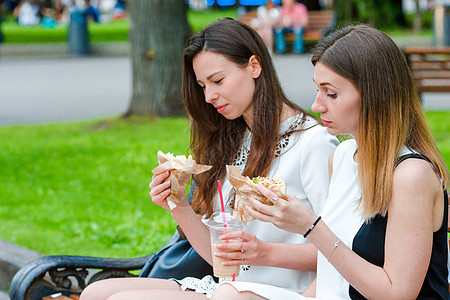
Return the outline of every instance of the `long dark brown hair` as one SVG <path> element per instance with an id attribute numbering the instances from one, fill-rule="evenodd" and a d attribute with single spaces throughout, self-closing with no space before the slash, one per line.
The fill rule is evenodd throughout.
<path id="1" fill-rule="evenodd" d="M 245 67 L 248 63 L 251 56 L 255 55 L 262 69 L 261 75 L 255 81 L 255 89 L 253 99 L 254 104 L 251 148 L 248 155 L 247 162 L 243 175 L 252 177 L 259 176 L 267 176 L 274 158 L 275 149 L 278 140 L 283 102 L 296 111 L 304 113 L 304 117 L 309 116 L 304 110 L 288 100 L 282 90 L 272 61 L 267 49 L 259 35 L 250 27 L 238 21 L 226 17 L 207 26 L 199 33 L 194 35 L 184 53 L 183 88 L 183 96 L 186 109 L 190 117 L 191 127 L 191 136 L 190 147 L 195 160 L 199 163 L 213 166 L 210 171 L 199 175 L 195 178 L 196 188 L 193 199 L 192 206 L 197 213 L 210 215 L 213 210 L 213 200 L 217 190 L 217 180 L 225 178 L 226 166 L 232 164 L 241 145 L 247 125 L 242 116 L 233 120 L 228 120 L 216 111 L 213 106 L 205 102 L 205 98 L 201 88 L 198 84 L 193 68 L 193 60 L 195 56 L 203 51 L 212 51 L 221 55 L 240 66 Z"/>
<path id="2" fill-rule="evenodd" d="M 393 41 L 385 33 L 366 25 L 356 25 L 343 28 L 326 37 L 314 50 L 312 60 L 313 64 L 321 63 L 353 83 L 360 93 L 361 100 L 358 133 L 358 149 L 359 181 L 361 185 L 362 197 L 359 204 L 364 216 L 369 219 L 378 214 L 386 215 L 392 195 L 393 176 L 396 159 L 404 145 L 420 153 L 430 159 L 431 163 L 442 180 L 445 187 L 448 181 L 448 171 L 427 125 L 417 91 L 408 66 L 405 57 Z"/>

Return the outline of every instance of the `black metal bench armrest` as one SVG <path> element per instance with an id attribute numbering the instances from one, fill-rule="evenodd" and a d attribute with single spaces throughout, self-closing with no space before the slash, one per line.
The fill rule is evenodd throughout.
<path id="1" fill-rule="evenodd" d="M 129 272 L 141 269 L 147 261 L 153 254 L 143 257 L 127 259 L 99 258 L 95 257 L 73 256 L 48 256 L 39 258 L 22 267 L 15 275 L 11 283 L 10 290 L 10 296 L 11 300 L 27 299 L 42 299 L 42 297 L 55 293 L 60 292 L 67 295 L 72 294 L 78 294 L 89 284 L 95 281 L 108 278 L 121 277 L 128 277 L 135 276 Z"/>
<path id="2" fill-rule="evenodd" d="M 56 293 L 61 293 L 67 296 L 71 294 L 79 294 L 86 286 L 95 281 L 109 278 L 126 277 L 133 277 L 138 276 L 129 272 L 142 269 L 145 264 L 156 252 L 146 256 L 135 258 L 106 258 L 83 256 L 71 256 L 67 255 L 57 256 L 48 256 L 37 258 L 21 268 L 13 277 L 9 291 L 10 300 L 40 300 L 44 297 Z M 163 248 L 179 239 L 179 235 L 177 231 Z"/>

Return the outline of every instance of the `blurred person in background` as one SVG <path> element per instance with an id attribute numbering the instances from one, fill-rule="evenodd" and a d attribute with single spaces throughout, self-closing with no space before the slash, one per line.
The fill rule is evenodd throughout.
<path id="1" fill-rule="evenodd" d="M 126 4 L 124 0 L 117 0 L 113 10 L 113 19 L 117 20 L 118 19 L 122 19 L 127 17 L 126 8 Z"/>
<path id="2" fill-rule="evenodd" d="M 251 22 L 251 26 L 254 27 L 263 40 L 271 55 L 273 52 L 273 31 L 275 24 L 277 24 L 280 18 L 280 9 L 270 0 L 268 0 L 266 4 L 258 7 L 257 10 L 257 18 L 254 18 Z"/>
<path id="3" fill-rule="evenodd" d="M 18 6 L 14 9 L 14 14 L 18 19 L 19 26 L 20 25 L 25 26 L 34 26 L 39 25 L 41 20 L 40 9 L 40 5 L 34 0 L 25 0 L 20 2 Z"/>
<path id="4" fill-rule="evenodd" d="M 87 16 L 91 19 L 96 23 L 99 23 L 100 21 L 100 13 L 98 9 L 98 8 L 93 5 L 90 0 L 85 0 L 85 8 L 87 12 Z"/>
<path id="5" fill-rule="evenodd" d="M 294 0 L 282 0 L 281 13 L 279 21 L 275 28 L 276 50 L 280 53 L 285 53 L 286 49 L 286 44 L 285 33 L 293 33 L 294 35 L 293 51 L 296 53 L 303 53 L 304 49 L 304 44 L 303 37 L 304 29 L 308 24 L 308 11 L 306 6 L 302 3 L 298 3 Z"/>
<path id="6" fill-rule="evenodd" d="M 20 1 L 18 0 L 6 0 L 4 1 L 0 1 L 2 8 L 3 10 L 4 8 L 4 12 L 8 14 L 9 13 L 13 13 L 14 9 L 19 5 Z"/>

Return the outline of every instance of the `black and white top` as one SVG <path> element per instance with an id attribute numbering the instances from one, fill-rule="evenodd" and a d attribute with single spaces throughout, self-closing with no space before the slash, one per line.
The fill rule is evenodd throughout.
<path id="1" fill-rule="evenodd" d="M 285 181 L 287 188 L 287 194 L 297 196 L 317 214 L 321 214 L 328 194 L 328 158 L 331 152 L 338 144 L 338 140 L 327 132 L 327 129 L 321 126 L 313 119 L 308 117 L 304 122 L 301 113 L 284 121 L 280 126 L 280 139 L 276 148 L 275 158 L 267 176 L 271 178 L 281 178 Z M 237 282 L 249 282 L 274 285 L 284 289 L 302 292 L 311 282 L 315 277 L 316 273 L 310 272 L 265 266 L 241 266 L 239 275 L 236 279 Z M 282 230 L 270 223 L 254 220 L 247 223 L 245 230 L 254 234 L 262 241 L 272 243 L 285 243 L 300 244 L 309 242 L 303 236 Z M 247 162 L 247 155 L 249 151 L 252 139 L 252 133 L 247 129 L 242 146 L 233 165 L 239 166 L 242 173 Z M 197 285 L 193 290 L 204 292 L 201 288 L 204 284 L 190 278 L 180 282 L 183 288 L 191 289 L 192 283 L 196 281 Z M 226 178 L 221 185 L 225 201 L 233 188 Z M 214 210 L 220 210 L 220 199 L 217 194 L 215 201 Z M 296 131 L 292 133 L 292 129 L 308 129 L 303 131 Z"/>
<path id="2" fill-rule="evenodd" d="M 357 165 L 353 157 L 357 147 L 355 139 L 342 142 L 336 150 L 333 162 L 333 174 L 330 186 L 329 196 L 323 214 L 323 218 L 326 223 L 347 246 L 369 262 L 382 267 L 384 263 L 384 251 L 386 227 L 388 216 L 384 217 L 378 216 L 369 222 L 365 222 L 356 208 L 356 204 L 361 195 L 357 178 Z M 447 269 L 448 249 L 448 243 L 446 226 L 447 222 L 444 221 L 440 229 L 433 234 L 433 247 L 430 265 L 418 299 L 448 299 Z M 318 278 L 316 295 L 317 299 L 366 299 L 357 292 L 334 268 L 323 255 L 319 254 L 318 263 Z M 398 163 L 408 158 L 413 157 L 427 159 L 422 156 L 404 147 L 400 153 Z M 445 212 L 443 220 L 447 220 L 448 198 L 444 190 Z"/>

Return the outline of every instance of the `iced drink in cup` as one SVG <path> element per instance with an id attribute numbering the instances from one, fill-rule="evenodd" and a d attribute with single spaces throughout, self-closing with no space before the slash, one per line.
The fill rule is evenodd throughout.
<path id="1" fill-rule="evenodd" d="M 221 278 L 232 278 L 234 274 L 239 275 L 240 265 L 232 266 L 223 266 L 223 262 L 230 259 L 219 258 L 214 255 L 215 252 L 233 252 L 231 251 L 218 250 L 215 245 L 221 243 L 226 243 L 226 240 L 219 239 L 220 236 L 228 232 L 235 231 L 240 231 L 244 230 L 245 223 L 238 221 L 232 219 L 232 215 L 229 213 L 223 213 L 220 211 L 213 213 L 207 223 L 210 233 L 211 244 L 214 276 Z M 223 216 L 225 216 L 226 224 L 226 228 L 224 225 L 224 220 Z M 230 242 L 241 241 L 239 240 L 233 240 L 228 240 Z M 236 252 L 240 252 L 238 249 Z"/>

